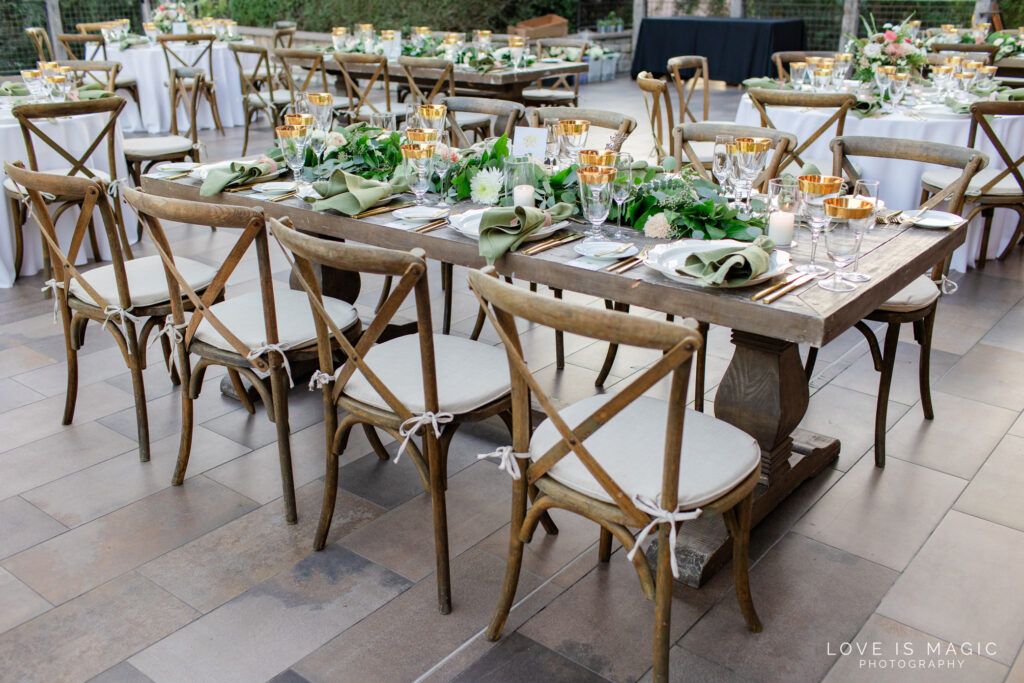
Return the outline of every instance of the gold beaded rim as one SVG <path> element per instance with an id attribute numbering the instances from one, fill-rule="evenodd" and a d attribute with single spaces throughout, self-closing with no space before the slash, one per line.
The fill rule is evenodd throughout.
<path id="1" fill-rule="evenodd" d="M 842 185 L 842 178 L 833 176 L 819 175 L 807 175 L 798 177 L 798 184 L 800 191 L 817 195 L 833 194 L 838 192 Z"/>
<path id="2" fill-rule="evenodd" d="M 857 198 L 849 197 L 836 197 L 825 199 L 825 212 L 828 217 L 850 219 L 863 219 L 869 217 L 874 207 L 872 202 Z"/>
<path id="3" fill-rule="evenodd" d="M 616 168 L 604 166 L 587 166 L 578 169 L 577 172 L 578 179 L 581 184 L 604 184 L 614 181 L 617 174 Z"/>

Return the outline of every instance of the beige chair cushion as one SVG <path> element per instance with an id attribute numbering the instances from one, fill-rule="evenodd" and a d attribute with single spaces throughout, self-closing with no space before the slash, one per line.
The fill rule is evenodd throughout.
<path id="1" fill-rule="evenodd" d="M 257 108 L 263 108 L 271 104 L 285 105 L 291 102 L 291 95 L 289 90 L 285 89 L 276 89 L 270 92 L 264 92 L 258 95 L 252 93 L 246 96 L 247 101 L 250 107 Z"/>
<path id="2" fill-rule="evenodd" d="M 524 90 L 522 94 L 523 98 L 528 100 L 565 101 L 571 101 L 576 99 L 576 95 L 571 91 L 543 88 L 532 88 Z"/>
<path id="3" fill-rule="evenodd" d="M 275 284 L 274 293 L 279 343 L 288 347 L 297 348 L 316 342 L 315 324 L 308 297 L 304 291 L 293 290 L 284 285 Z M 214 315 L 250 350 L 266 344 L 265 322 L 261 292 L 257 291 L 229 298 L 210 307 Z M 340 330 L 344 330 L 358 321 L 358 315 L 352 304 L 330 297 L 323 297 L 324 307 Z M 234 347 L 204 318 L 199 324 L 194 338 L 215 347 L 234 352 Z"/>
<path id="4" fill-rule="evenodd" d="M 187 138 L 177 135 L 168 135 L 166 136 L 150 136 L 124 139 L 123 148 L 125 155 L 129 157 L 154 157 L 177 153 L 184 153 L 192 150 L 192 142 Z"/>
<path id="5" fill-rule="evenodd" d="M 701 163 L 707 166 L 711 165 L 713 161 L 713 153 L 715 144 L 712 140 L 707 142 L 690 142 L 689 145 L 697 156 Z M 684 165 L 688 161 L 688 157 L 684 153 L 683 158 Z"/>
<path id="6" fill-rule="evenodd" d="M 928 306 L 938 298 L 940 293 L 937 285 L 930 277 L 923 275 L 914 280 L 906 287 L 895 294 L 888 300 L 878 307 L 878 310 L 894 312 L 908 312 L 917 310 Z"/>
<path id="7" fill-rule="evenodd" d="M 510 380 L 506 354 L 502 348 L 450 335 L 434 335 L 434 344 L 439 410 L 457 415 L 468 412 L 499 399 L 510 391 Z M 422 413 L 426 410 L 424 398 L 419 337 L 414 334 L 400 337 L 374 346 L 366 355 L 366 361 L 372 370 L 397 398 L 413 413 Z M 345 386 L 344 393 L 347 397 L 388 411 L 392 410 L 360 372 L 356 371 Z"/>
<path id="8" fill-rule="evenodd" d="M 679 506 L 684 509 L 691 509 L 709 503 L 736 486 L 760 467 L 761 451 L 755 439 L 736 427 L 703 413 L 687 410 L 685 416 L 679 482 Z M 642 495 L 654 500 L 660 494 L 668 404 L 663 400 L 641 396 L 583 442 L 586 448 L 627 495 Z M 581 493 L 609 503 L 614 502 L 576 456 L 569 453 L 546 473 L 560 483 Z M 572 429 L 609 399 L 609 395 L 596 395 L 577 402 L 560 411 L 561 416 Z M 550 420 L 544 420 L 534 433 L 530 445 L 530 458 L 536 461 L 561 438 Z"/>
<path id="9" fill-rule="evenodd" d="M 95 177 L 100 179 L 104 184 L 110 181 L 109 173 L 90 167 L 89 169 Z M 4 179 L 3 185 L 5 189 L 13 193 L 20 194 L 19 190 L 12 179 L 8 177 Z M 45 169 L 40 172 L 56 175 L 67 175 L 72 167 L 64 167 L 57 169 Z M 82 176 L 84 175 L 80 170 L 75 176 Z"/>
<path id="10" fill-rule="evenodd" d="M 809 158 L 805 156 L 803 158 L 806 164 L 812 164 L 817 167 L 822 175 L 832 175 L 833 161 L 831 158 Z M 781 175 L 785 173 L 796 174 L 801 170 L 802 165 L 793 160 L 779 170 L 778 174 Z M 851 159 L 855 170 L 860 174 L 861 166 L 857 162 Z"/>
<path id="11" fill-rule="evenodd" d="M 936 187 L 946 187 L 957 179 L 961 174 L 960 170 L 949 168 L 929 170 L 922 175 L 922 183 Z M 984 195 L 987 196 L 1015 196 L 1020 197 L 1022 193 L 1020 187 L 1011 174 L 1002 179 Z M 982 188 L 1001 172 L 1000 170 L 984 169 L 975 174 L 968 185 L 968 194 L 980 195 Z"/>
<path id="12" fill-rule="evenodd" d="M 490 124 L 491 118 L 489 115 L 470 112 L 455 112 L 456 123 L 463 129 L 476 126 Z"/>
<path id="13" fill-rule="evenodd" d="M 161 257 L 153 255 L 126 261 L 125 268 L 132 305 L 139 307 L 150 306 L 169 301 L 167 282 Z M 108 304 L 119 304 L 119 298 L 113 265 L 105 265 L 83 273 L 84 278 Z M 176 265 L 193 289 L 204 289 L 214 278 L 217 269 L 200 262 L 184 258 L 175 258 Z M 98 305 L 76 279 L 71 279 L 69 292 L 72 296 L 88 304 Z"/>
<path id="14" fill-rule="evenodd" d="M 137 84 L 137 80 L 135 76 L 119 74 L 115 79 L 115 87 L 125 87 L 132 86 Z"/>

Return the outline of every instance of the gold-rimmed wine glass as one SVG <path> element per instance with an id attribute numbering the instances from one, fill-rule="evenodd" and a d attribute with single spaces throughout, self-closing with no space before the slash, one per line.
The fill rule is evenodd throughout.
<path id="1" fill-rule="evenodd" d="M 313 115 L 319 125 L 330 130 L 330 124 L 333 119 L 333 107 L 334 99 L 332 93 L 306 93 L 305 96 L 309 113 Z"/>
<path id="2" fill-rule="evenodd" d="M 22 78 L 29 92 L 30 99 L 35 100 L 39 99 L 44 96 L 46 85 L 43 76 L 42 71 L 38 69 L 27 69 L 20 72 Z"/>
<path id="3" fill-rule="evenodd" d="M 578 169 L 577 173 L 580 190 L 580 200 L 584 217 L 592 225 L 585 233 L 591 237 L 601 236 L 600 226 L 604 223 L 610 211 L 612 185 L 616 177 L 616 171 L 615 167 L 599 166 L 586 166 Z"/>
<path id="4" fill-rule="evenodd" d="M 417 143 L 434 143 L 439 142 L 441 130 L 436 128 L 407 128 L 405 131 L 405 137 L 408 142 Z"/>
<path id="5" fill-rule="evenodd" d="M 580 166 L 613 166 L 616 156 L 616 152 L 609 150 L 580 150 L 578 154 Z"/>
<path id="6" fill-rule="evenodd" d="M 562 145 L 569 160 L 570 164 L 579 163 L 579 151 L 585 146 L 590 126 L 590 121 L 579 119 L 566 119 L 559 121 L 559 129 Z"/>
<path id="7" fill-rule="evenodd" d="M 616 238 L 621 239 L 628 239 L 630 235 L 623 229 L 624 207 L 632 194 L 634 183 L 633 157 L 629 154 L 624 152 L 615 153 L 613 164 L 616 171 L 616 175 L 612 184 L 612 199 L 618 207 Z"/>
<path id="8" fill-rule="evenodd" d="M 401 146 L 402 156 L 406 161 L 411 172 L 409 186 L 416 198 L 416 204 L 423 204 L 423 198 L 429 187 L 432 174 L 435 151 L 435 143 L 408 143 Z"/>
<path id="9" fill-rule="evenodd" d="M 425 128 L 431 128 L 439 130 L 446 128 L 446 121 L 447 107 L 443 104 L 422 104 L 418 106 L 416 111 L 419 123 Z"/>
<path id="10" fill-rule="evenodd" d="M 807 62 L 798 61 L 788 63 L 791 83 L 795 89 L 800 90 L 806 77 L 808 66 Z"/>
<path id="11" fill-rule="evenodd" d="M 309 133 L 305 126 L 287 125 L 283 125 L 275 127 L 275 132 L 278 147 L 286 164 L 292 172 L 295 181 L 300 187 L 304 184 L 302 176 L 302 170 L 304 166 Z"/>
<path id="12" fill-rule="evenodd" d="M 826 251 L 835 266 L 833 277 L 821 280 L 818 285 L 824 289 L 835 292 L 847 292 L 856 289 L 853 285 L 843 279 L 841 271 L 855 262 L 866 226 L 866 222 L 870 220 L 874 206 L 872 202 L 854 197 L 832 197 L 824 200 L 824 211 L 826 219 L 825 231 Z"/>
<path id="13" fill-rule="evenodd" d="M 771 140 L 767 138 L 749 137 L 741 137 L 735 139 L 733 150 L 735 154 L 734 161 L 737 172 L 736 186 L 737 201 L 742 199 L 744 212 L 749 214 L 751 209 L 750 202 L 754 181 L 764 170 L 771 145 Z"/>
<path id="14" fill-rule="evenodd" d="M 834 176 L 812 175 L 807 175 L 798 177 L 798 188 L 800 192 L 802 211 L 810 227 L 811 233 L 811 255 L 809 264 L 802 264 L 796 267 L 796 271 L 807 274 L 812 274 L 818 277 L 828 274 L 828 269 L 816 264 L 816 250 L 820 233 L 827 221 L 825 213 L 825 200 L 836 196 L 840 193 L 843 183 L 842 178 Z"/>

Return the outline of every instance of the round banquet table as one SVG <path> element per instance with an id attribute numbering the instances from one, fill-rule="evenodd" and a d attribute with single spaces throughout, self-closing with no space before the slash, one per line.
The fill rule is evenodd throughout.
<path id="1" fill-rule="evenodd" d="M 934 118 L 913 118 L 902 113 L 860 119 L 852 114 L 846 117 L 844 135 L 915 139 L 966 146 L 969 139 L 970 116 Z M 920 205 L 922 175 L 930 168 L 942 168 L 908 161 L 859 157 L 854 160 L 861 168 L 862 178 L 880 180 L 880 196 L 891 208 L 910 208 Z M 801 141 L 816 131 L 835 110 L 829 109 L 805 109 L 794 107 L 771 107 L 769 114 L 776 128 L 795 134 Z M 1017 159 L 1024 151 L 1024 117 L 997 117 L 992 122 L 993 128 L 1012 157 Z M 1019 216 L 1014 210 L 996 209 L 992 225 L 988 258 L 995 258 L 1004 248 L 1014 233 Z M 951 264 L 953 270 L 964 272 L 974 265 L 980 249 L 983 220 L 979 215 L 968 227 L 966 243 L 954 252 Z M 741 97 L 735 120 L 738 124 L 760 126 L 760 119 L 748 96 Z M 801 158 L 832 159 L 832 154 L 828 146 L 832 136 L 826 134 L 814 142 Z M 989 155 L 989 168 L 1000 169 L 1005 167 L 991 142 L 979 131 L 977 149 Z M 823 173 L 831 173 L 831 168 L 822 168 Z"/>
<path id="2" fill-rule="evenodd" d="M 139 107 L 130 99 L 121 116 L 121 124 L 125 132 L 165 133 L 169 131 L 171 118 L 170 97 L 167 84 L 167 65 L 161 46 L 139 45 L 122 50 L 117 45 L 107 45 L 108 60 L 122 63 L 121 74 L 134 77 L 138 83 Z M 212 49 L 212 65 L 219 113 L 223 127 L 244 125 L 245 121 L 238 68 L 233 55 L 226 43 L 215 42 Z M 201 96 L 198 111 L 199 126 L 205 129 L 214 128 L 214 123 L 209 104 Z M 187 45 L 174 48 L 186 63 L 198 57 L 204 48 L 200 46 Z M 182 103 L 178 113 L 179 128 L 183 135 L 188 126 L 187 111 Z M 209 68 L 205 54 L 196 66 L 205 69 Z M 247 62 L 254 55 L 243 55 L 243 63 Z M 139 108 L 143 114 L 140 122 Z"/>
<path id="3" fill-rule="evenodd" d="M 75 157 L 84 153 L 108 120 L 108 114 L 104 113 L 38 122 L 39 128 Z M 14 223 L 10 203 L 5 194 L 0 219 L 0 288 L 11 288 L 17 275 L 14 271 Z M 6 108 L 0 116 L 0 159 L 12 162 L 21 161 L 28 167 L 24 141 L 19 124 Z M 29 218 L 23 227 L 24 253 L 20 275 L 32 275 L 43 269 L 42 240 L 36 220 Z M 39 169 L 44 170 L 71 167 L 69 162 L 36 138 L 34 144 Z M 69 244 L 79 212 L 73 207 L 61 215 L 56 227 L 59 242 L 65 246 Z M 96 235 L 101 259 L 109 260 L 110 254 L 99 210 L 95 214 Z M 127 179 L 128 175 L 121 145 L 122 134 L 118 128 L 115 132 L 115 146 L 117 178 Z M 129 241 L 135 241 L 137 232 L 137 218 L 121 199 L 126 231 Z M 88 167 L 106 171 L 109 167 L 105 142 L 88 160 Z M 93 255 L 87 238 L 79 251 L 78 263 L 84 263 Z M 7 179 L 0 168 L 0 182 Z"/>

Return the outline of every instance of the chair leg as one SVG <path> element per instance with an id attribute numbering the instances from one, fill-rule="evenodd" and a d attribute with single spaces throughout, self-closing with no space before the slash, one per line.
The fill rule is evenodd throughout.
<path id="1" fill-rule="evenodd" d="M 934 414 L 930 392 L 930 353 L 936 309 L 933 309 L 920 323 L 920 333 L 919 384 L 924 418 L 930 420 L 934 418 Z"/>
<path id="2" fill-rule="evenodd" d="M 387 451 L 374 427 L 372 425 L 363 423 L 362 426 L 364 432 L 375 453 L 377 454 L 378 458 L 385 461 L 390 459 L 390 455 Z"/>
<path id="3" fill-rule="evenodd" d="M 975 262 L 975 267 L 980 270 L 984 269 L 988 256 L 989 241 L 994 212 L 994 208 L 987 208 L 982 211 L 984 221 L 979 255 Z"/>
<path id="4" fill-rule="evenodd" d="M 432 506 L 435 542 L 436 570 L 439 612 L 443 614 L 450 614 L 452 607 L 448 531 L 446 505 L 445 482 L 441 460 L 440 445 L 432 433 L 428 434 L 424 431 L 424 450 L 426 451 L 430 482 L 430 493 Z"/>
<path id="5" fill-rule="evenodd" d="M 235 391 L 240 401 L 247 412 L 252 416 L 255 412 L 255 407 L 251 400 L 240 375 L 236 369 L 228 368 L 228 375 Z"/>
<path id="6" fill-rule="evenodd" d="M 600 529 L 600 533 L 598 557 L 599 561 L 603 563 L 606 563 L 610 561 L 611 550 L 612 546 L 612 533 L 602 526 Z"/>
<path id="7" fill-rule="evenodd" d="M 617 356 L 618 344 L 610 343 L 607 350 L 605 359 L 601 368 L 595 380 L 595 386 L 602 387 L 606 380 Z M 628 312 L 629 308 L 628 304 L 622 304 L 606 299 L 605 304 L 606 309 Z"/>
<path id="8" fill-rule="evenodd" d="M 564 349 L 564 333 L 560 330 L 555 330 L 556 362 L 556 369 L 560 370 L 564 369 L 565 364 Z M 564 290 L 552 288 L 552 293 L 556 299 L 562 299 L 563 291 Z"/>
<path id="9" fill-rule="evenodd" d="M 885 334 L 881 373 L 876 407 L 875 428 L 875 463 L 878 468 L 885 468 L 885 442 L 887 411 L 887 407 L 898 342 L 900 323 L 889 323 Z"/>
<path id="10" fill-rule="evenodd" d="M 524 542 L 520 538 L 522 528 L 526 513 L 527 501 L 527 486 L 525 480 L 521 479 L 514 482 L 513 489 L 509 546 L 505 577 L 497 607 L 486 632 L 486 640 L 495 641 L 499 639 L 511 608 L 517 588 L 522 563 Z"/>
<path id="11" fill-rule="evenodd" d="M 290 433 L 288 415 L 288 382 L 284 370 L 280 367 L 271 371 L 271 386 L 279 455 L 286 520 L 288 524 L 297 524 L 297 515 L 293 474 L 290 446 Z"/>
<path id="12" fill-rule="evenodd" d="M 699 412 L 704 412 L 705 377 L 707 346 L 707 338 L 710 327 L 709 323 L 698 321 L 698 331 L 704 341 L 698 350 L 697 354 L 695 374 L 695 391 L 694 408 Z"/>
<path id="13" fill-rule="evenodd" d="M 193 435 L 194 413 L 194 398 L 198 397 L 198 391 L 201 387 L 200 383 L 196 382 L 197 387 L 193 387 L 193 374 L 190 368 L 188 355 L 180 348 L 184 345 L 179 345 L 179 365 L 182 383 L 181 388 L 182 406 L 181 431 L 179 449 L 175 470 L 172 476 L 172 485 L 179 486 L 183 483 L 190 455 Z M 195 389 L 196 395 L 192 396 Z"/>
<path id="14" fill-rule="evenodd" d="M 658 528 L 658 538 L 657 569 L 655 587 L 655 618 L 653 644 L 653 681 L 657 683 L 666 683 L 669 679 L 669 650 L 671 646 L 671 606 L 673 577 L 671 572 L 669 534 L 669 524 L 661 524 Z"/>
<path id="15" fill-rule="evenodd" d="M 441 263 L 442 282 L 442 286 L 444 293 L 444 300 L 442 330 L 442 334 L 446 335 L 450 334 L 453 297 L 453 265 L 449 263 Z"/>
<path id="16" fill-rule="evenodd" d="M 210 105 L 211 111 L 217 131 L 223 136 L 225 132 L 221 122 L 216 94 L 215 90 L 209 83 L 205 83 L 203 87 L 205 96 Z"/>
<path id="17" fill-rule="evenodd" d="M 64 311 L 62 315 L 65 333 L 67 368 L 67 385 L 64 415 L 62 421 L 62 425 L 71 425 L 76 407 L 78 385 L 78 370 L 77 347 L 73 340 L 78 333 L 77 327 L 78 323 L 72 324 L 72 318 L 68 312 Z M 84 319 L 81 324 L 85 323 Z"/>
<path id="18" fill-rule="evenodd" d="M 328 443 L 326 454 L 325 482 L 321 512 L 314 540 L 314 550 L 319 551 L 325 547 L 327 536 L 331 525 L 337 497 L 340 451 L 344 449 L 350 430 L 355 424 L 355 420 L 351 415 L 347 415 L 339 424 L 337 428 L 337 439 L 334 434 L 328 434 Z M 332 440 L 342 445 L 338 451 L 333 447 Z"/>
<path id="19" fill-rule="evenodd" d="M 753 604 L 749 583 L 749 539 L 752 515 L 753 491 L 747 497 L 730 510 L 722 515 L 733 540 L 733 563 L 734 583 L 740 608 L 749 630 L 755 633 L 761 632 L 763 628 Z"/>
<path id="20" fill-rule="evenodd" d="M 818 353 L 818 349 L 815 347 L 809 347 L 804 367 L 804 370 L 807 381 L 809 382 L 812 376 Z"/>
<path id="21" fill-rule="evenodd" d="M 100 261 L 101 259 L 98 242 L 95 229 L 95 220 L 91 217 L 87 227 L 88 235 L 94 261 Z"/>
<path id="22" fill-rule="evenodd" d="M 486 318 L 486 314 L 482 306 L 478 311 L 476 320 L 471 334 L 469 339 L 478 340 L 483 328 Z"/>
<path id="23" fill-rule="evenodd" d="M 24 242 L 23 229 L 25 220 L 22 214 L 22 206 L 19 200 L 11 198 L 11 211 L 14 222 L 15 252 L 14 257 L 14 275 L 15 279 L 19 276 L 23 261 L 24 249 Z M 47 249 L 44 247 L 43 252 L 46 253 Z"/>
<path id="24" fill-rule="evenodd" d="M 125 341 L 130 351 L 129 356 L 129 365 L 132 378 L 137 424 L 140 462 L 148 462 L 150 458 L 150 444 L 148 424 L 148 414 L 146 402 L 141 353 L 138 337 L 133 324 L 129 323 L 125 326 L 129 334 Z"/>
<path id="25" fill-rule="evenodd" d="M 247 153 L 248 141 L 249 143 L 250 128 L 253 118 L 254 110 L 250 110 L 246 112 L 245 119 L 245 123 L 243 143 L 242 156 L 245 156 Z"/>
<path id="26" fill-rule="evenodd" d="M 1019 213 L 1018 223 L 1014 234 L 1003 251 L 998 257 L 998 260 L 1003 261 L 1009 256 L 1014 247 L 1024 242 L 1024 207 L 1017 205 L 1013 207 Z"/>

